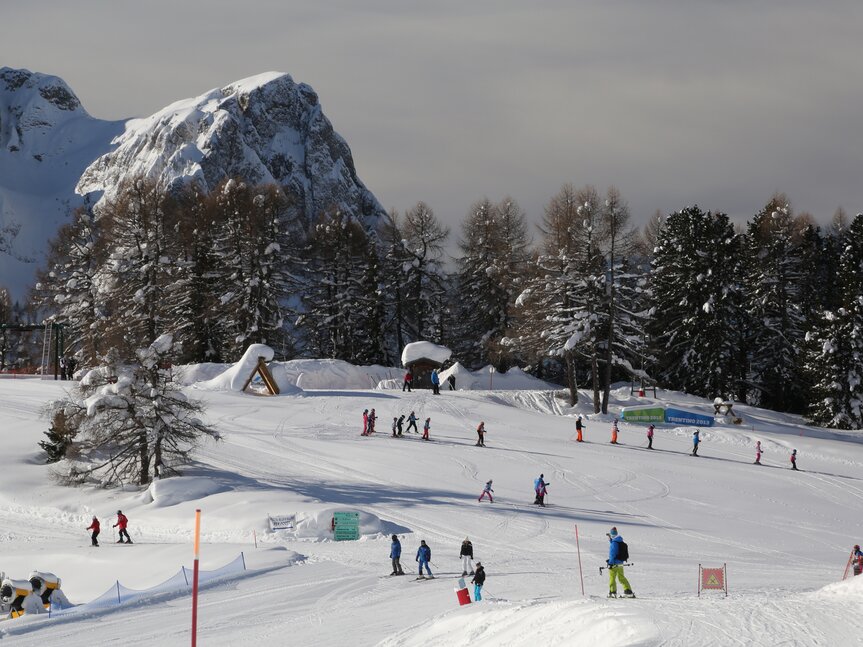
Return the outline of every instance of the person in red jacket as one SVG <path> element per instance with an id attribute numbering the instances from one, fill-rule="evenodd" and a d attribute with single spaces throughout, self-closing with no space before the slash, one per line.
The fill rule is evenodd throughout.
<path id="1" fill-rule="evenodd" d="M 124 543 L 124 535 L 126 539 L 125 543 L 129 544 L 133 543 L 127 531 L 127 527 L 128 521 L 127 517 L 119 509 L 117 512 L 117 523 L 112 527 L 119 527 L 119 539 L 117 543 Z"/>
<path id="2" fill-rule="evenodd" d="M 100 546 L 97 539 L 100 532 L 100 523 L 96 516 L 94 515 L 90 526 L 85 530 L 92 530 L 91 537 L 92 546 L 96 547 Z"/>

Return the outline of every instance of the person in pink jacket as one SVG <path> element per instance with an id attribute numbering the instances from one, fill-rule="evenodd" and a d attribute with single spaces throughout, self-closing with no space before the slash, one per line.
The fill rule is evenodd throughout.
<path id="1" fill-rule="evenodd" d="M 761 461 L 762 449 L 760 439 L 756 444 L 756 459 L 753 464 L 760 465 L 761 465 Z"/>
<path id="2" fill-rule="evenodd" d="M 647 432 L 648 446 L 647 448 L 651 450 L 653 449 L 652 444 L 654 435 L 654 431 L 655 427 L 652 424 L 648 426 Z"/>

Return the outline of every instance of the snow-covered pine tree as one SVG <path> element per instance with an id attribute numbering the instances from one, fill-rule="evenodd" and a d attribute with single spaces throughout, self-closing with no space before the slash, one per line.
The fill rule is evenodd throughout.
<path id="1" fill-rule="evenodd" d="M 657 377 L 665 388 L 681 390 L 706 397 L 726 396 L 741 392 L 745 365 L 741 353 L 741 345 L 740 242 L 726 214 L 705 212 L 694 205 L 669 215 L 662 226 L 654 256 L 651 283 L 654 313 L 649 325 L 651 332 L 650 338 L 658 358 Z"/>
<path id="2" fill-rule="evenodd" d="M 863 214 L 857 214 L 842 238 L 843 246 L 837 274 L 841 305 L 834 311 L 826 311 L 820 323 L 807 333 L 807 367 L 813 384 L 809 414 L 811 421 L 816 424 L 839 429 L 863 429 Z"/>
<path id="3" fill-rule="evenodd" d="M 799 227 L 794 218 L 786 197 L 777 193 L 750 221 L 745 239 L 745 306 L 751 324 L 748 328 L 749 368 L 749 401 L 753 404 L 780 411 L 802 411 L 805 405 L 805 384 L 801 376 L 803 367 L 799 357 L 805 334 L 801 297 L 801 283 L 804 273 Z"/>
<path id="4" fill-rule="evenodd" d="M 440 312 L 435 309 L 435 304 L 440 302 L 445 290 L 443 273 L 439 263 L 443 255 L 444 245 L 450 233 L 436 218 L 431 208 L 423 202 L 418 202 L 415 206 L 406 212 L 402 228 L 404 252 L 407 258 L 402 268 L 410 341 L 427 340 L 440 343 L 438 336 Z"/>
<path id="5" fill-rule="evenodd" d="M 90 370 L 65 398 L 49 403 L 45 414 L 53 420 L 61 414 L 71 443 L 66 447 L 64 470 L 56 472 L 59 478 L 69 483 L 95 482 L 105 487 L 133 483 L 145 485 L 153 479 L 176 473 L 181 466 L 189 462 L 191 452 L 198 441 L 205 436 L 218 438 L 217 432 L 202 422 L 198 416 L 203 410 L 202 404 L 185 396 L 178 385 L 171 380 L 169 367 L 179 351 L 169 334 L 159 336 L 148 348 L 138 349 L 133 364 L 119 364 L 112 353 L 103 366 Z"/>

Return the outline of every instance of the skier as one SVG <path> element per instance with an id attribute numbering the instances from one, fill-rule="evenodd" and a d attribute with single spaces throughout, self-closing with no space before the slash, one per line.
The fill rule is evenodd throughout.
<path id="1" fill-rule="evenodd" d="M 540 505 L 541 507 L 545 507 L 544 498 L 547 493 L 547 485 L 549 484 L 544 481 L 544 475 L 540 473 L 540 476 L 536 479 L 534 483 L 536 496 L 534 503 Z"/>
<path id="2" fill-rule="evenodd" d="M 481 562 L 477 561 L 476 565 L 477 567 L 472 582 L 475 586 L 474 591 L 474 601 L 477 602 L 482 600 L 481 592 L 486 576 L 484 569 Z"/>
<path id="3" fill-rule="evenodd" d="M 852 561 L 853 575 L 855 576 L 860 575 L 863 571 L 863 553 L 859 545 L 855 545 L 852 551 Z"/>
<path id="4" fill-rule="evenodd" d="M 115 543 L 124 543 L 123 538 L 125 535 L 126 539 L 125 543 L 132 544 L 132 542 L 127 530 L 128 519 L 119 509 L 117 512 L 117 523 L 112 527 L 119 527 L 119 540 Z"/>
<path id="5" fill-rule="evenodd" d="M 753 464 L 760 465 L 761 465 L 761 461 L 762 449 L 760 439 L 756 444 L 756 459 Z"/>
<path id="6" fill-rule="evenodd" d="M 397 434 L 400 438 L 403 434 L 403 424 L 405 419 L 405 415 L 403 414 L 398 418 L 397 425 Z"/>
<path id="7" fill-rule="evenodd" d="M 425 540 L 421 540 L 421 544 L 417 551 L 416 560 L 419 564 L 419 568 L 418 579 L 423 579 L 422 570 L 424 565 L 428 574 L 428 579 L 433 579 L 433 575 L 430 569 L 429 564 L 431 557 L 431 552 L 430 547 L 426 544 Z"/>
<path id="8" fill-rule="evenodd" d="M 371 435 L 375 430 L 375 424 L 377 416 L 373 407 L 369 413 L 368 420 L 368 431 L 367 435 Z"/>
<path id="9" fill-rule="evenodd" d="M 91 545 L 98 548 L 99 544 L 97 539 L 100 532 L 100 523 L 96 516 L 94 515 L 90 526 L 85 530 L 92 530 L 91 537 Z"/>
<path id="10" fill-rule="evenodd" d="M 411 427 L 413 427 L 415 433 L 419 433 L 417 427 L 417 418 L 414 411 L 411 411 L 408 417 L 408 423 L 407 431 L 410 431 Z"/>
<path id="11" fill-rule="evenodd" d="M 583 438 L 582 434 L 583 430 L 582 415 L 578 415 L 576 423 L 577 438 L 577 442 L 583 442 Z"/>
<path id="12" fill-rule="evenodd" d="M 454 374 L 450 374 L 447 379 L 449 387 L 449 390 L 452 391 L 456 390 L 455 387 L 456 379 Z"/>
<path id="13" fill-rule="evenodd" d="M 611 440 L 611 444 L 618 444 L 618 420 L 619 419 L 615 418 L 612 425 Z"/>
<path id="14" fill-rule="evenodd" d="M 409 368 L 404 377 L 403 388 L 403 393 L 406 389 L 408 393 L 412 391 L 412 381 L 413 377 Z"/>
<path id="15" fill-rule="evenodd" d="M 363 414 L 363 429 L 361 435 L 365 436 L 368 435 L 368 419 L 369 421 L 368 409 L 364 409 Z"/>
<path id="16" fill-rule="evenodd" d="M 484 421 L 482 421 L 477 428 L 478 440 L 475 446 L 485 447 L 484 440 L 485 429 L 484 426 Z"/>
<path id="17" fill-rule="evenodd" d="M 405 575 L 400 564 L 401 545 L 397 535 L 393 534 L 390 555 L 392 566 L 392 571 L 391 576 L 400 575 Z"/>
<path id="18" fill-rule="evenodd" d="M 463 566 L 463 571 L 462 576 L 468 575 L 468 570 L 470 575 L 474 575 L 474 569 L 472 564 L 473 556 L 473 548 L 469 538 L 466 537 L 461 546 L 460 551 L 460 557 L 462 558 Z"/>
<path id="19" fill-rule="evenodd" d="M 433 394 L 437 395 L 440 394 L 439 388 L 440 386 L 440 378 L 437 369 L 433 369 L 431 376 L 431 381 L 433 389 Z"/>
<path id="20" fill-rule="evenodd" d="M 395 437 L 397 436 L 397 431 L 398 421 L 397 417 L 393 417 L 392 428 L 392 436 Z"/>
<path id="21" fill-rule="evenodd" d="M 653 450 L 652 444 L 654 435 L 654 431 L 655 427 L 652 423 L 647 429 L 648 449 Z"/>
<path id="22" fill-rule="evenodd" d="M 492 494 L 494 492 L 492 488 L 492 480 L 490 479 L 485 485 L 483 491 L 480 496 L 478 500 L 481 502 L 486 495 L 487 495 L 491 503 L 493 503 L 493 499 Z"/>
<path id="23" fill-rule="evenodd" d="M 793 449 L 790 457 L 791 467 L 792 470 L 798 470 L 796 463 L 797 451 L 796 449 Z"/>
<path id="24" fill-rule="evenodd" d="M 430 422 L 430 417 L 428 417 L 425 421 L 423 430 L 422 439 L 423 440 L 429 440 Z"/>
<path id="25" fill-rule="evenodd" d="M 609 592 L 608 597 L 617 597 L 617 579 L 624 587 L 624 597 L 635 597 L 630 585 L 624 574 L 624 564 L 628 556 L 628 549 L 622 552 L 622 546 L 626 546 L 622 538 L 618 533 L 616 527 L 612 527 L 607 535 L 609 542 L 609 556 L 607 562 L 609 573 Z"/>
<path id="26" fill-rule="evenodd" d="M 693 437 L 693 449 L 691 455 L 694 456 L 698 456 L 697 451 L 698 453 L 698 448 L 700 441 L 700 434 L 699 430 L 695 430 Z"/>

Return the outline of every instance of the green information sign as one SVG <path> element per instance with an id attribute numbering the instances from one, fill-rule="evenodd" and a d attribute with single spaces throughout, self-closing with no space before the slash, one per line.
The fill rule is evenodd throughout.
<path id="1" fill-rule="evenodd" d="M 333 520 L 334 528 L 334 537 L 335 541 L 355 540 L 359 539 L 359 512 L 335 512 Z"/>
<path id="2" fill-rule="evenodd" d="M 640 407 L 636 408 L 625 408 L 622 412 L 622 417 L 626 422 L 643 423 L 660 423 L 665 421 L 665 411 L 664 407 Z"/>

